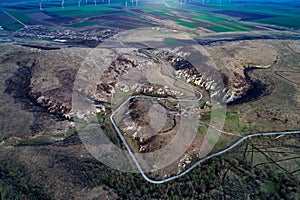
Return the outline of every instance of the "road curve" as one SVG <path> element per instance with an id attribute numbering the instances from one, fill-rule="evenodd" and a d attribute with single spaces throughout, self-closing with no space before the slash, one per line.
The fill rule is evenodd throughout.
<path id="1" fill-rule="evenodd" d="M 114 111 L 110 117 L 110 119 L 114 127 L 125 146 L 129 154 L 133 160 L 144 179 L 151 183 L 158 184 L 165 183 L 172 180 L 176 179 L 188 173 L 197 166 L 203 162 L 220 155 L 223 154 L 237 146 L 244 141 L 250 138 L 260 136 L 282 135 L 299 134 L 300 130 L 298 131 L 275 132 L 257 133 L 244 136 L 239 140 L 230 146 L 216 153 L 210 155 L 198 161 L 191 166 L 183 172 L 181 173 L 163 180 L 154 180 L 149 178 L 145 173 L 140 164 L 134 155 L 134 154 L 120 131 L 113 118 L 115 114 L 119 111 L 121 107 L 125 105 L 126 103 L 132 99 L 137 98 L 149 98 L 149 99 L 153 98 L 157 98 L 158 97 L 140 96 L 132 96 L 125 101 Z"/>
<path id="2" fill-rule="evenodd" d="M 212 158 L 223 154 L 234 148 L 244 141 L 250 138 L 260 136 L 284 135 L 299 134 L 300 130 L 290 131 L 278 132 L 274 132 L 256 133 L 241 137 L 241 138 L 230 146 L 216 153 L 210 155 L 198 161 L 181 173 L 165 179 L 163 180 L 154 180 L 148 177 L 142 168 L 140 164 L 134 155 L 134 154 L 126 141 L 116 123 L 113 118 L 114 118 L 115 114 L 127 103 L 132 99 L 138 98 L 153 99 L 169 99 L 171 98 L 163 97 L 157 97 L 138 95 L 136 96 L 132 96 L 130 97 L 117 107 L 117 109 L 111 114 L 110 119 L 110 120 L 118 134 L 125 146 L 129 154 L 133 160 L 144 179 L 151 183 L 156 184 L 166 183 L 167 182 L 178 178 L 188 173 L 200 164 Z M 197 92 L 199 93 L 199 97 L 196 99 L 176 99 L 179 101 L 198 101 L 202 99 L 202 93 L 198 91 Z M 178 80 L 183 82 L 183 81 L 174 77 L 170 70 L 166 66 L 163 61 L 162 63 L 170 75 L 174 78 Z"/>

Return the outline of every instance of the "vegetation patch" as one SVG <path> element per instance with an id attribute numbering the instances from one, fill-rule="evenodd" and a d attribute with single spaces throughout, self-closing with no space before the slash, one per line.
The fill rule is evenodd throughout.
<path id="1" fill-rule="evenodd" d="M 180 25 L 185 26 L 189 28 L 196 28 L 200 26 L 198 25 L 193 23 L 178 19 L 173 20 L 178 23 Z"/>
<path id="2" fill-rule="evenodd" d="M 276 188 L 277 184 L 273 181 L 267 180 L 263 183 L 263 188 L 265 189 L 267 193 L 272 194 L 276 192 Z"/>

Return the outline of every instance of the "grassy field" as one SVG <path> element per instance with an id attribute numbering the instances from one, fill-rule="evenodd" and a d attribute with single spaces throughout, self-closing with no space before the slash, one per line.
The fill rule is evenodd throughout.
<path id="1" fill-rule="evenodd" d="M 0 11 L 0 24 L 2 27 L 4 29 L 8 31 L 15 31 L 21 29 L 19 28 L 23 28 L 23 24 L 22 26 L 19 22 L 16 21 L 5 13 Z"/>
<path id="2" fill-rule="evenodd" d="M 178 19 L 173 20 L 175 21 L 180 25 L 185 26 L 189 28 L 193 28 L 200 27 L 198 25 L 193 23 Z"/>
<path id="3" fill-rule="evenodd" d="M 226 112 L 225 122 L 224 125 L 223 130 L 227 132 L 238 133 L 245 135 L 249 133 L 258 132 L 262 132 L 266 130 L 266 126 L 262 124 L 254 123 L 254 122 L 242 120 L 240 116 L 234 110 L 228 109 Z M 211 118 L 211 113 L 209 112 L 201 116 L 201 122 L 202 120 L 205 124 L 206 123 L 210 122 Z M 202 130 L 200 127 L 199 132 L 203 131 Z"/>
<path id="4" fill-rule="evenodd" d="M 264 23 L 281 26 L 289 28 L 300 29 L 299 19 L 300 21 L 300 7 L 296 7 L 295 5 L 280 3 L 275 3 L 271 4 L 267 2 L 256 3 L 254 2 L 246 2 L 248 3 L 234 4 L 229 5 L 231 6 L 225 5 L 216 5 L 211 6 L 217 11 L 237 11 L 240 13 L 234 13 L 233 17 L 244 18 L 250 18 L 245 20 L 246 21 Z M 255 15 L 267 15 L 259 19 L 255 19 Z M 252 17 L 254 19 L 251 19 L 251 15 Z"/>
<path id="5" fill-rule="evenodd" d="M 256 22 L 264 23 L 268 24 L 272 24 L 280 26 L 287 27 L 291 28 L 298 29 L 300 28 L 300 16 L 296 16 L 292 18 L 291 18 L 287 16 L 279 16 L 281 17 L 268 18 L 266 19 L 256 20 Z"/>

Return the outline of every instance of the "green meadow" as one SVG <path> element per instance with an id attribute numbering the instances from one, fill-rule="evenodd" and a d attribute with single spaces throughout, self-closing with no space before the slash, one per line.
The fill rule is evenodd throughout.
<path id="1" fill-rule="evenodd" d="M 16 21 L 5 13 L 0 11 L 0 24 L 4 30 L 11 31 L 15 31 L 20 29 L 23 28 L 23 24 L 22 26 L 19 22 Z M 5 32 L 3 31 L 2 31 L 3 33 Z"/>

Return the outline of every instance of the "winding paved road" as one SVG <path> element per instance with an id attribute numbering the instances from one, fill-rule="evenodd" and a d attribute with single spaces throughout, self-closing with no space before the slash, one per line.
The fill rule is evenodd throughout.
<path id="1" fill-rule="evenodd" d="M 250 138 L 260 136 L 282 135 L 299 134 L 300 132 L 300 131 L 275 132 L 271 132 L 261 133 L 251 134 L 243 137 L 230 146 L 218 152 L 208 156 L 202 159 L 195 163 L 186 170 L 180 174 L 173 176 L 163 180 L 154 180 L 149 178 L 145 173 L 140 164 L 134 155 L 134 154 L 126 141 L 118 127 L 113 118 L 114 116 L 120 109 L 122 107 L 129 101 L 132 99 L 137 98 L 146 98 L 150 99 L 152 98 L 156 98 L 158 97 L 140 96 L 132 96 L 125 101 L 114 111 L 110 117 L 110 119 L 114 127 L 125 146 L 130 155 L 137 167 L 139 171 L 142 175 L 144 179 L 151 183 L 158 184 L 164 183 L 178 178 L 186 174 L 203 162 L 219 155 L 223 154 L 237 146 L 244 141 Z"/>
<path id="2" fill-rule="evenodd" d="M 129 154 L 133 160 L 144 179 L 151 183 L 158 184 L 165 183 L 172 180 L 176 179 L 188 173 L 197 166 L 205 161 L 206 161 L 212 158 L 223 154 L 234 148 L 244 141 L 250 138 L 260 136 L 284 135 L 299 134 L 300 130 L 293 131 L 277 132 L 256 133 L 241 137 L 241 139 L 237 141 L 230 146 L 216 153 L 210 155 L 200 160 L 181 173 L 165 179 L 163 180 L 154 180 L 149 178 L 144 171 L 135 156 L 121 132 L 113 118 L 114 118 L 115 114 L 127 103 L 132 99 L 138 98 L 153 99 L 168 99 L 170 98 L 160 97 L 156 97 L 139 95 L 137 96 L 132 96 L 130 97 L 121 104 L 118 107 L 111 115 L 110 118 L 111 122 L 125 146 Z M 202 99 L 202 94 L 198 90 L 199 96 L 197 99 L 178 99 L 178 101 L 198 101 Z M 171 76 L 176 79 L 182 82 L 184 82 L 181 80 L 176 78 L 171 72 L 161 59 L 158 58 Z M 185 81 L 184 84 L 186 84 Z"/>

